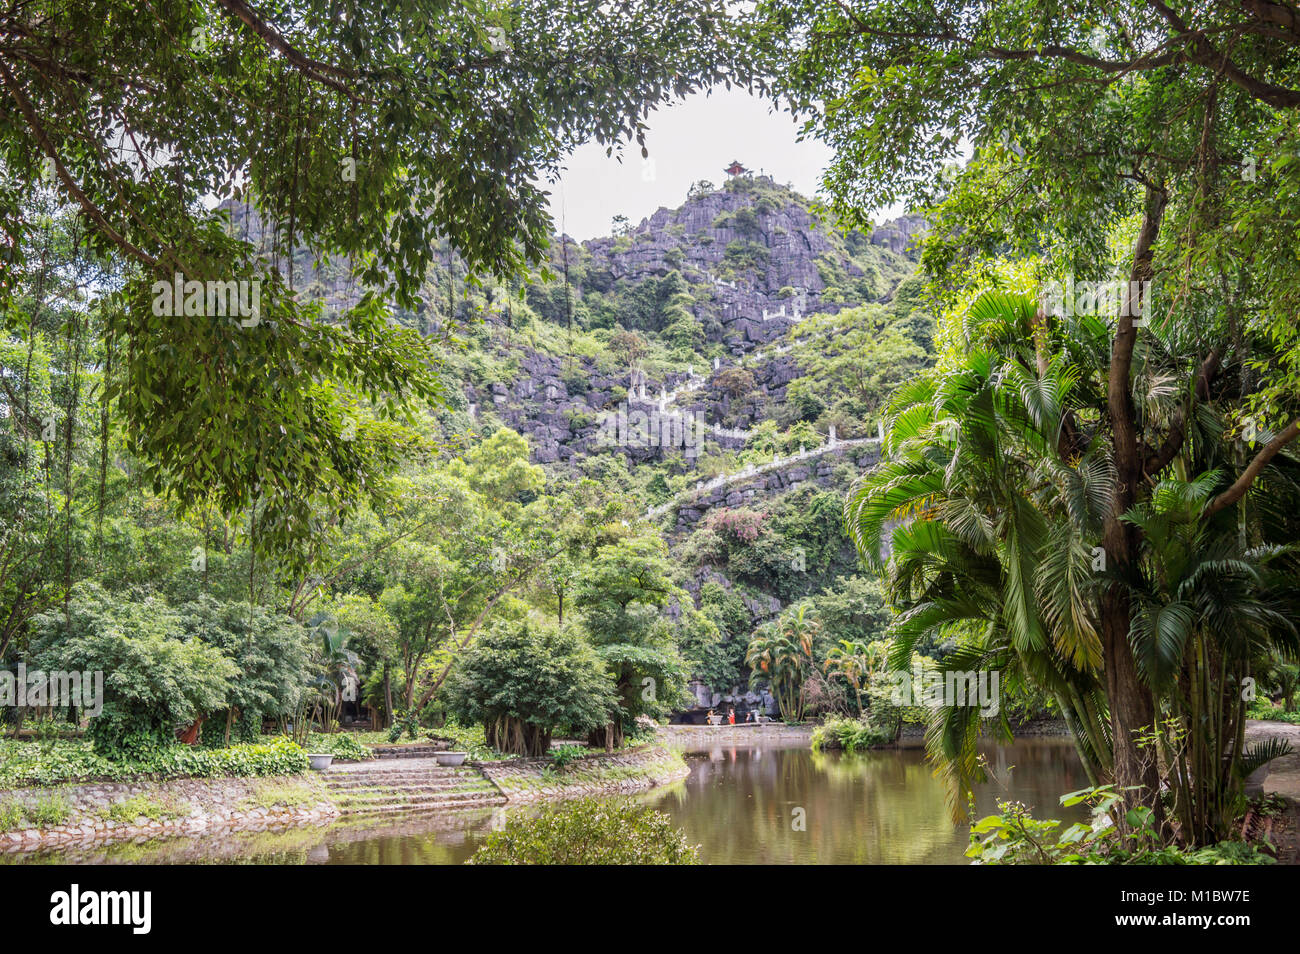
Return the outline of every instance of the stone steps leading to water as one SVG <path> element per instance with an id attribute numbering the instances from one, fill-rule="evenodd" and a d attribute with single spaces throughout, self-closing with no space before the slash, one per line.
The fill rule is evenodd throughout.
<path id="1" fill-rule="evenodd" d="M 481 807 L 505 804 L 506 798 L 494 789 L 489 789 L 464 792 L 444 792 L 431 794 L 389 793 L 363 799 L 341 799 L 335 803 L 343 814 L 358 814 L 382 811 L 426 811 Z"/>
<path id="2" fill-rule="evenodd" d="M 325 773 L 324 781 L 333 802 L 345 814 L 410 811 L 451 810 L 504 804 L 506 799 L 495 786 L 475 768 L 440 766 L 433 757 L 403 759 L 397 764 L 359 763 L 338 768 Z"/>
<path id="3" fill-rule="evenodd" d="M 396 788 L 413 791 L 446 791 L 460 789 L 477 784 L 475 779 L 435 779 L 408 778 L 404 779 L 360 779 L 337 783 L 329 786 L 330 791 L 341 793 L 372 790 L 390 790 Z"/>
<path id="4" fill-rule="evenodd" d="M 372 746 L 372 752 L 377 760 L 432 758 L 437 752 L 446 750 L 445 746 L 440 747 L 433 745 L 420 744 L 412 745 Z"/>
<path id="5" fill-rule="evenodd" d="M 389 778 L 405 775 L 425 775 L 429 774 L 450 775 L 479 775 L 478 771 L 472 766 L 442 766 L 433 758 L 420 759 L 358 762 L 332 765 L 326 775 L 326 779 L 372 775 Z"/>

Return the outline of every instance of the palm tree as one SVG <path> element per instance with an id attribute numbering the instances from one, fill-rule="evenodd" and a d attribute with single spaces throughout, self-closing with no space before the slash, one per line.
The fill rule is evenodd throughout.
<path id="1" fill-rule="evenodd" d="M 1161 714 L 1172 724 L 1170 730 L 1157 735 L 1164 763 L 1170 767 L 1168 783 L 1175 796 L 1174 811 L 1183 841 L 1208 844 L 1226 837 L 1244 805 L 1244 781 L 1254 769 L 1290 750 L 1275 742 L 1245 746 L 1244 733 L 1249 692 L 1242 689 L 1254 663 L 1272 658 L 1275 653 L 1294 654 L 1300 647 L 1296 626 L 1295 556 L 1289 547 L 1243 548 L 1239 534 L 1219 532 L 1204 516 L 1218 482 L 1218 472 L 1209 470 L 1191 481 L 1165 480 L 1158 485 L 1150 500 L 1124 515 L 1150 541 L 1143 576 L 1129 587 L 1134 611 L 1132 640 L 1142 677 L 1155 691 Z"/>
<path id="2" fill-rule="evenodd" d="M 940 666 L 945 670 L 998 669 L 1004 689 L 1033 685 L 1052 694 L 1069 724 L 1086 771 L 1096 781 L 1108 774 L 1111 754 L 1100 675 L 1101 651 L 1094 614 L 1090 610 L 1090 542 L 1100 530 L 1100 493 L 1109 476 L 1106 459 L 1087 446 L 1071 462 L 1062 461 L 1053 450 L 1067 410 L 1096 398 L 1096 385 L 1078 373 L 1064 354 L 1040 369 L 985 348 L 971 351 L 962 364 L 910 382 L 897 391 L 888 412 L 887 459 L 859 482 L 846 505 L 847 528 L 867 566 L 887 573 L 891 601 L 900 612 L 893 629 L 890 667 L 905 672 L 918 643 L 928 636 L 959 636 L 959 646 Z M 934 709 L 926 744 L 953 781 L 953 806 L 963 805 L 971 785 L 982 777 L 974 745 L 980 730 L 978 709 L 973 706 Z M 1032 303 L 1007 296 L 988 296 L 972 309 L 973 317 L 994 322 L 994 340 L 1012 339 L 1008 326 L 1032 313 Z M 1080 336 L 1076 360 L 1088 360 L 1088 339 Z"/>
<path id="3" fill-rule="evenodd" d="M 344 682 L 349 675 L 354 675 L 360 658 L 345 645 L 351 632 L 334 618 L 322 613 L 314 616 L 308 623 L 315 637 L 312 655 L 315 672 L 300 697 L 295 734 L 300 736 L 300 741 L 305 743 L 312 721 L 319 720 L 323 732 L 328 733 L 335 731 L 337 713 L 341 708 Z"/>
<path id="4" fill-rule="evenodd" d="M 853 689 L 856 708 L 856 714 L 860 717 L 864 712 L 862 692 L 878 671 L 882 670 L 885 662 L 885 643 L 881 641 L 865 642 L 854 640 L 842 640 L 828 653 L 822 668 L 829 679 L 841 678 Z"/>
<path id="5" fill-rule="evenodd" d="M 959 647 L 942 662 L 945 670 L 999 669 L 1003 691 L 1029 685 L 1052 695 L 1062 711 L 1086 770 L 1094 782 L 1141 777 L 1143 802 L 1159 812 L 1159 762 L 1138 736 L 1116 737 L 1140 713 L 1139 727 L 1178 762 L 1200 757 L 1175 743 L 1187 708 L 1169 695 L 1173 660 L 1205 679 L 1219 672 L 1202 659 L 1182 659 L 1198 641 L 1171 635 L 1186 617 L 1170 581 L 1191 571 L 1201 614 L 1252 634 L 1244 645 L 1229 649 L 1221 629 L 1193 624 L 1238 675 L 1262 643 L 1284 638 L 1262 572 L 1247 572 L 1244 563 L 1198 568 L 1164 565 L 1156 523 L 1177 493 L 1145 486 L 1123 519 L 1141 560 L 1107 566 L 1109 533 L 1118 494 L 1106 414 L 1110 329 L 1096 318 L 1048 319 L 1029 297 L 990 292 L 970 308 L 971 350 L 897 391 L 888 412 L 887 459 L 859 481 L 845 507 L 847 527 L 865 563 L 887 575 L 891 601 L 899 611 L 889 665 L 904 670 L 918 641 L 928 636 L 957 637 Z M 1223 420 L 1209 403 L 1190 407 L 1202 382 L 1179 378 L 1189 364 L 1171 335 L 1152 334 L 1141 355 L 1143 371 L 1134 386 L 1149 420 L 1179 420 L 1180 436 L 1171 455 L 1152 447 L 1152 466 L 1197 476 L 1198 512 L 1181 514 L 1185 526 L 1205 529 L 1195 553 L 1234 553 L 1223 539 L 1239 534 L 1238 516 L 1206 502 L 1224 482 L 1218 464 L 1227 465 Z M 954 805 L 982 775 L 974 749 L 981 725 L 975 706 L 938 708 L 931 715 L 926 744 L 953 780 Z M 1278 456 L 1270 466 L 1251 531 L 1263 542 L 1293 540 L 1297 465 Z M 1102 616 L 1118 604 L 1131 621 L 1123 655 L 1137 667 L 1138 684 L 1116 683 L 1117 658 L 1108 651 L 1103 668 Z M 1203 804 L 1222 804 L 1231 774 L 1194 767 L 1190 775 L 1209 788 L 1186 796 Z M 1239 743 L 1217 731 L 1200 748 L 1251 761 Z M 1205 839 L 1208 806 L 1182 818 L 1185 839 Z M 1295 567 L 1279 557 L 1273 572 L 1295 590 Z M 1119 772 L 1117 751 L 1124 745 L 1125 772 Z M 1174 714 L 1175 728 L 1159 719 Z"/>
<path id="6" fill-rule="evenodd" d="M 766 624 L 758 629 L 751 639 L 746 656 L 746 663 L 751 669 L 751 682 L 766 678 L 776 699 L 782 719 L 787 722 L 800 722 L 804 713 L 803 684 L 812 660 L 812 648 L 818 625 L 807 612 L 807 604 L 798 606 L 775 623 Z"/>

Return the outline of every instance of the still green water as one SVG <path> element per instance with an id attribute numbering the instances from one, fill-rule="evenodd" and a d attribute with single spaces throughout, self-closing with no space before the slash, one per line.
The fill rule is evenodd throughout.
<path id="1" fill-rule="evenodd" d="M 702 861 L 715 864 L 941 864 L 968 863 L 963 854 L 969 843 L 967 825 L 954 825 L 947 808 L 945 788 L 919 749 L 877 751 L 849 756 L 834 753 L 816 754 L 802 748 L 725 747 L 690 756 L 691 775 L 683 784 L 659 796 L 654 803 L 678 822 L 690 840 L 700 844 Z M 991 781 L 976 795 L 979 815 L 994 811 L 997 798 L 1015 798 L 1035 808 L 1042 817 L 1062 817 L 1058 796 L 1088 784 L 1071 744 L 1054 741 L 1025 741 L 985 750 Z M 797 809 L 802 809 L 803 830 L 796 830 Z"/>
<path id="2" fill-rule="evenodd" d="M 817 754 L 797 745 L 728 744 L 686 753 L 692 774 L 680 784 L 646 794 L 644 801 L 670 815 L 700 849 L 702 862 L 719 864 L 962 864 L 968 841 L 966 825 L 953 825 L 947 810 L 943 784 L 934 778 L 919 749 L 888 750 L 857 755 Z M 42 859 L 59 863 L 457 864 L 469 857 L 486 834 L 502 820 L 504 808 L 470 813 L 337 823 L 327 828 L 301 828 L 283 832 L 180 839 L 47 855 Z M 1041 817 L 1063 817 L 1058 797 L 1088 784 L 1070 743 L 1056 740 L 1027 740 L 985 750 L 991 781 L 976 794 L 979 814 L 992 811 L 998 798 L 1015 798 L 1027 804 Z"/>

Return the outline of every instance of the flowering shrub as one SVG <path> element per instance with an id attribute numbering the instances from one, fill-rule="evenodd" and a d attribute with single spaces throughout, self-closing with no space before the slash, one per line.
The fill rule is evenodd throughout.
<path id="1" fill-rule="evenodd" d="M 712 511 L 706 519 L 707 527 L 718 532 L 729 534 L 741 543 L 753 543 L 759 537 L 766 514 L 744 508 L 722 509 Z"/>

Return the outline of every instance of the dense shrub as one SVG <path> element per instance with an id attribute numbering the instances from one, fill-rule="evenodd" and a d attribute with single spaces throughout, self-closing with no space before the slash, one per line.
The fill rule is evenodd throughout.
<path id="1" fill-rule="evenodd" d="M 357 740 L 354 734 L 347 732 L 337 732 L 326 734 L 314 733 L 310 735 L 307 748 L 312 753 L 321 754 L 326 753 L 334 755 L 338 759 L 360 761 L 369 760 L 373 755 L 368 747 Z"/>
<path id="2" fill-rule="evenodd" d="M 118 759 L 147 758 L 173 744 L 175 729 L 224 704 L 239 669 L 223 652 L 199 640 L 185 638 L 185 623 L 182 615 L 157 598 L 134 602 L 108 593 L 95 584 L 78 584 L 66 609 L 40 615 L 33 620 L 37 658 L 46 669 L 104 672 L 104 710 L 89 723 L 88 736 L 101 754 Z"/>
<path id="3" fill-rule="evenodd" d="M 204 727 L 204 742 L 256 741 L 264 717 L 276 718 L 291 715 L 309 675 L 308 631 L 302 624 L 285 615 L 243 602 L 222 602 L 205 596 L 178 608 L 186 636 L 223 651 L 238 667 L 238 678 L 232 680 L 221 710 L 213 712 Z M 235 711 L 233 718 L 228 710 L 231 706 Z M 229 725 L 230 739 L 225 737 Z"/>
<path id="4" fill-rule="evenodd" d="M 1123 831 L 1112 823 L 1112 816 L 1122 809 L 1122 797 L 1113 785 L 1087 789 L 1061 796 L 1061 804 L 1068 808 L 1087 803 L 1092 813 L 1091 822 L 1077 822 L 1066 826 L 1057 819 L 1035 819 L 1021 802 L 998 800 L 999 812 L 973 823 L 970 834 L 971 844 L 965 854 L 976 864 L 997 865 L 1017 864 L 1112 865 L 1215 865 L 1272 864 L 1275 860 L 1254 844 L 1229 840 L 1194 850 L 1164 843 L 1155 828 L 1151 810 L 1145 807 L 1128 810 Z"/>
<path id="5" fill-rule="evenodd" d="M 667 816 L 627 800 L 604 800 L 587 798 L 544 809 L 536 814 L 519 814 L 511 817 L 501 831 L 492 832 L 468 862 L 477 865 L 490 864 L 677 865 L 697 863 L 697 847 L 691 845 Z"/>
<path id="6" fill-rule="evenodd" d="M 832 718 L 815 728 L 811 737 L 811 745 L 814 751 L 831 750 L 840 749 L 849 753 L 860 751 L 888 744 L 894 740 L 895 734 L 892 729 L 874 725 L 868 720 L 845 718 Z"/>
<path id="7" fill-rule="evenodd" d="M 269 742 L 258 744 L 239 744 L 220 749 L 200 749 L 174 745 L 146 762 L 147 770 L 159 777 L 227 777 L 276 776 L 301 774 L 309 770 L 309 761 L 303 749 L 287 737 L 278 737 Z"/>
<path id="8" fill-rule="evenodd" d="M 1287 711 L 1282 707 L 1273 706 L 1267 698 L 1260 697 L 1252 701 L 1247 712 L 1248 718 L 1269 721 L 1282 721 L 1300 725 L 1300 711 Z"/>
<path id="9" fill-rule="evenodd" d="M 0 742 L 0 788 L 12 788 L 29 785 L 45 786 L 67 782 L 148 778 L 159 780 L 189 777 L 230 777 L 296 775 L 308 771 L 309 765 L 305 751 L 285 736 L 266 743 L 233 745 L 222 749 L 200 749 L 176 744 L 155 748 L 144 758 L 109 760 L 84 741 L 64 740 L 41 745 L 9 741 Z"/>

